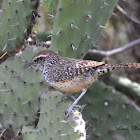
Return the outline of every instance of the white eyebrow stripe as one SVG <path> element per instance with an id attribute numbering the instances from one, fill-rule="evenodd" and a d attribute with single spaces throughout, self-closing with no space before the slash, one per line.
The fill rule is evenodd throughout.
<path id="1" fill-rule="evenodd" d="M 47 55 L 45 55 L 41 54 L 33 58 L 33 61 L 36 59 L 43 57 L 45 58 Z"/>

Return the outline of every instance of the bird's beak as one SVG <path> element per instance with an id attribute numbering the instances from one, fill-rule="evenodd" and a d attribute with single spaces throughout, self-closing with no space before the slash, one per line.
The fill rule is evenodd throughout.
<path id="1" fill-rule="evenodd" d="M 24 68 L 31 67 L 29 66 L 33 65 L 33 62 L 28 62 L 30 63 L 26 63 L 24 66 Z"/>

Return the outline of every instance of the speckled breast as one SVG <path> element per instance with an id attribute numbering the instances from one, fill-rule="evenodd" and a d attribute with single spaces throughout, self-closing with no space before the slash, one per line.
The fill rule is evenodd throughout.
<path id="1" fill-rule="evenodd" d="M 76 76 L 72 79 L 67 80 L 63 81 L 55 82 L 50 82 L 49 84 L 55 88 L 63 92 L 72 93 L 74 93 L 82 91 L 82 89 L 87 89 L 96 79 L 95 77 L 91 76 L 86 77 L 83 75 L 78 75 L 80 76 Z"/>

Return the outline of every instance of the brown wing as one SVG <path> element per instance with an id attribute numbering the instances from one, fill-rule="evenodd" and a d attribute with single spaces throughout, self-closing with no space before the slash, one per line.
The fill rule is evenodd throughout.
<path id="1" fill-rule="evenodd" d="M 75 67 L 76 68 L 92 68 L 105 64 L 105 62 L 100 62 L 88 60 L 77 60 Z"/>
<path id="2" fill-rule="evenodd" d="M 98 67 L 96 66 L 100 66 L 106 63 L 104 62 L 100 62 L 88 60 L 76 60 L 74 67 L 74 68 L 76 71 L 76 76 L 80 75 L 81 74 L 86 73 L 88 71 L 93 70 L 91 69 Z"/>
<path id="3" fill-rule="evenodd" d="M 61 58 L 61 59 L 60 63 L 56 64 L 56 66 L 51 68 L 50 70 L 53 75 L 53 76 L 56 82 L 57 81 L 63 81 L 71 79 L 75 77 L 76 76 L 80 75 L 84 73 L 92 68 L 105 64 L 105 62 L 99 62 L 87 60 L 83 60 L 70 58 Z"/>

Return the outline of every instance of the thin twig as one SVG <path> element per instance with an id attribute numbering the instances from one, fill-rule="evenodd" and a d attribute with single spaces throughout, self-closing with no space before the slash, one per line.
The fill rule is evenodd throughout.
<path id="1" fill-rule="evenodd" d="M 129 43 L 122 47 L 109 51 L 95 50 L 96 49 L 89 50 L 88 54 L 89 53 L 90 54 L 94 54 L 103 56 L 107 57 L 113 55 L 124 52 L 125 50 L 130 49 L 130 48 L 135 46 L 136 45 L 140 43 L 140 38 L 138 39 L 133 41 Z"/>
<path id="2" fill-rule="evenodd" d="M 138 24 L 140 24 L 140 21 L 129 15 L 127 15 L 129 14 L 125 11 L 117 4 L 116 6 L 118 10 L 122 13 L 130 20 Z"/>

